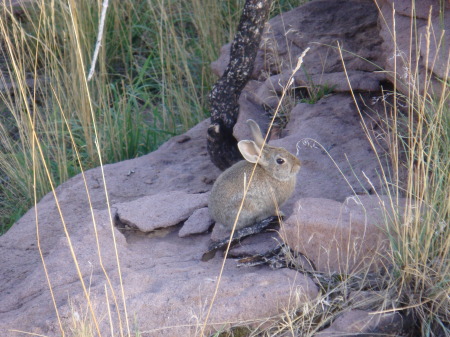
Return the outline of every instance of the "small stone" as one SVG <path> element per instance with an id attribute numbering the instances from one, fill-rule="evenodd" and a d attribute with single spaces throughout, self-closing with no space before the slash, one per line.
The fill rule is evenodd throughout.
<path id="1" fill-rule="evenodd" d="M 209 211 L 207 207 L 201 208 L 194 211 L 192 215 L 186 220 L 183 226 L 180 230 L 178 234 L 179 237 L 185 237 L 194 234 L 199 234 L 208 231 L 213 222 L 209 214 Z"/>
<path id="2" fill-rule="evenodd" d="M 164 192 L 154 195 L 146 196 L 130 202 L 115 204 L 114 206 L 117 210 L 120 220 L 126 222 L 130 225 L 134 225 L 137 229 L 143 232 L 149 232 L 158 228 L 162 228 L 176 225 L 190 217 L 196 209 L 207 206 L 209 193 L 197 194 L 191 194 L 181 191 L 173 191 L 171 192 Z"/>
<path id="3" fill-rule="evenodd" d="M 403 330 L 405 323 L 402 315 L 396 312 L 390 313 L 382 313 L 372 314 L 372 313 L 360 310 L 352 310 L 342 314 L 332 323 L 330 327 L 316 334 L 315 337 L 328 337 L 356 335 L 361 333 L 366 334 L 396 336 L 400 336 Z"/>

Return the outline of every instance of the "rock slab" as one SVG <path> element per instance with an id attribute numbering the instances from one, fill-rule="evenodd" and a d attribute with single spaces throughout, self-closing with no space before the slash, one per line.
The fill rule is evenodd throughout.
<path id="1" fill-rule="evenodd" d="M 351 310 L 344 313 L 333 322 L 330 327 L 316 334 L 315 337 L 358 336 L 403 336 L 404 321 L 403 317 L 397 312 L 382 314 L 379 313 L 375 314 L 360 310 Z"/>
<path id="2" fill-rule="evenodd" d="M 397 75 L 397 88 L 407 96 L 411 91 L 419 91 L 421 95 L 426 88 L 426 95 L 433 94 L 438 98 L 443 92 L 444 83 L 448 77 L 448 67 L 450 46 L 448 42 L 450 38 L 448 29 L 450 25 L 450 18 L 449 14 L 450 5 L 446 2 L 441 2 L 437 0 L 416 1 L 414 5 L 415 16 L 413 16 L 412 2 L 405 0 L 378 0 L 380 11 L 379 19 L 380 35 L 383 40 L 381 49 L 384 55 L 381 65 L 386 72 L 390 74 L 390 80 L 393 80 L 392 73 Z M 410 53 L 410 50 L 419 52 Z M 414 28 L 410 29 L 413 22 Z M 430 76 L 431 72 L 436 76 Z M 393 16 L 394 8 L 396 14 Z M 395 26 L 395 37 L 393 32 Z M 431 16 L 429 14 L 432 7 Z"/>
<path id="3" fill-rule="evenodd" d="M 47 282 L 50 282 L 62 326 L 66 332 L 74 329 L 74 323 L 88 325 L 92 331 L 96 331 L 87 302 L 87 295 L 102 334 L 109 335 L 113 326 L 114 331 L 127 331 L 125 308 L 127 313 L 130 329 L 138 329 L 142 335 L 159 336 L 182 336 L 197 335 L 201 330 L 218 281 L 222 260 L 219 255 L 207 262 L 199 260 L 211 241 L 208 234 L 180 238 L 177 233 L 179 221 L 183 221 L 206 209 L 207 196 L 213 180 L 219 173 L 210 162 L 206 152 L 205 138 L 208 122 L 204 121 L 185 134 L 170 140 L 154 152 L 136 159 L 105 166 L 106 183 L 112 206 L 109 213 L 105 198 L 100 168 L 87 171 L 85 177 L 88 188 L 86 192 L 83 178 L 80 174 L 58 187 L 56 193 L 69 237 L 65 233 L 53 196 L 49 194 L 37 205 L 40 243 L 48 276 L 44 272 L 42 261 L 37 247 L 35 209 L 30 210 L 4 235 L 0 237 L 0 318 L 0 335 L 8 337 L 23 336 L 14 329 L 47 336 L 61 336 L 60 327 Z M 300 302 L 312 300 L 318 295 L 317 287 L 310 279 L 292 270 L 274 271 L 267 267 L 238 268 L 235 261 L 231 260 L 226 263 L 211 313 L 205 328 L 205 334 L 243 321 L 256 325 L 262 320 L 276 315 Z M 137 227 L 126 238 L 113 225 L 115 211 Z M 87 199 L 87 191 L 92 199 L 90 205 Z M 169 220 L 161 218 L 161 214 L 167 215 Z M 163 230 L 155 230 L 163 226 L 170 226 Z M 110 313 L 112 317 L 112 326 L 108 318 Z"/>
<path id="4" fill-rule="evenodd" d="M 120 220 L 125 222 L 129 225 L 134 227 L 144 233 L 152 231 L 159 228 L 164 228 L 176 225 L 186 220 L 197 210 L 208 205 L 208 201 L 209 193 L 195 194 L 190 194 L 183 191 L 170 191 L 140 198 L 131 202 L 114 204 L 113 208 L 116 209 Z"/>
<path id="5" fill-rule="evenodd" d="M 384 266 L 388 244 L 388 239 L 385 230 L 390 218 L 394 215 L 390 205 L 390 201 L 387 197 L 381 198 L 374 196 L 355 196 L 349 198 L 343 203 L 328 199 L 320 198 L 305 198 L 297 201 L 294 214 L 283 223 L 280 232 L 285 242 L 293 249 L 307 256 L 315 265 L 318 271 L 329 273 L 349 274 L 370 265 L 372 269 Z"/>

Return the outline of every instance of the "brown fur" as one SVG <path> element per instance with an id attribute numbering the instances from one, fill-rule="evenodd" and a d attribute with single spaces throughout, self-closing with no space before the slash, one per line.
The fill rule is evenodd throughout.
<path id="1" fill-rule="evenodd" d="M 247 193 L 243 207 L 236 225 L 236 229 L 244 228 L 277 213 L 277 208 L 287 200 L 293 193 L 296 181 L 296 175 L 300 167 L 300 161 L 285 149 L 273 147 L 268 145 L 264 146 L 260 159 L 257 158 L 263 141 L 259 127 L 250 119 L 249 122 L 255 141 L 241 141 L 239 145 L 241 152 L 246 159 L 235 164 L 220 175 L 213 186 L 209 202 L 209 208 L 211 216 L 216 222 L 220 223 L 230 230 L 233 226 L 241 204 L 245 189 L 244 185 L 248 183 L 255 165 L 254 162 L 258 161 L 253 178 Z M 283 163 L 276 163 L 281 159 Z"/>

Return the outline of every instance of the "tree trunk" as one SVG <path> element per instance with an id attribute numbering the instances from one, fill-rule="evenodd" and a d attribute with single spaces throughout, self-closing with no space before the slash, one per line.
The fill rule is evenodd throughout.
<path id="1" fill-rule="evenodd" d="M 264 26 L 268 18 L 272 0 L 246 0 L 241 18 L 239 23 L 237 32 L 231 46 L 230 61 L 223 75 L 214 86 L 209 96 L 211 111 L 211 124 L 208 129 L 207 142 L 207 147 L 211 160 L 219 169 L 224 170 L 243 158 L 237 148 L 237 142 L 233 135 L 233 128 L 236 123 L 239 112 L 239 107 L 238 100 L 241 93 L 248 81 L 253 71 L 254 61 L 255 60 Z"/>

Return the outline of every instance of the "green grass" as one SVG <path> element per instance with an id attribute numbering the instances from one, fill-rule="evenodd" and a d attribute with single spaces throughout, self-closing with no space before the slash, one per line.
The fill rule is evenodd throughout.
<path id="1" fill-rule="evenodd" d="M 431 70 L 422 70 L 423 77 L 419 77 L 419 60 L 415 63 L 405 59 L 408 70 L 408 84 L 395 81 L 392 102 L 386 104 L 387 135 L 391 142 L 391 153 L 393 172 L 393 184 L 386 179 L 385 184 L 391 188 L 391 204 L 399 210 L 397 195 L 407 199 L 404 211 L 394 218 L 388 232 L 391 245 L 391 255 L 392 267 L 389 287 L 396 296 L 396 309 L 411 316 L 414 321 L 417 335 L 426 336 L 439 336 L 450 335 L 450 169 L 450 89 L 448 76 L 450 61 L 449 56 L 443 52 L 448 48 L 441 36 L 434 37 L 427 26 L 428 33 L 421 37 L 426 40 L 425 55 L 429 55 L 430 40 L 434 40 L 446 66 L 446 77 L 438 80 Z M 396 89 L 400 84 L 409 89 L 402 94 L 397 93 Z M 430 68 L 434 66 L 436 59 L 432 59 L 429 64 Z M 437 85 L 433 86 L 432 81 L 436 81 Z"/>
<path id="2" fill-rule="evenodd" d="M 392 285 L 399 295 L 399 304 L 419 322 L 418 329 L 422 336 L 436 336 L 440 330 L 445 334 L 450 334 L 450 225 L 450 127 L 449 90 L 448 85 L 444 85 L 442 97 L 414 93 L 405 99 L 409 102 L 406 116 L 409 122 L 405 133 L 399 132 L 397 139 L 400 149 L 405 149 L 406 160 L 402 169 L 407 171 L 407 181 L 401 183 L 402 190 L 397 191 L 408 199 L 405 212 L 396 219 L 390 233 L 392 260 L 394 264 Z M 395 206 L 395 198 L 392 201 Z"/>
<path id="3" fill-rule="evenodd" d="M 200 0 L 189 2 L 154 0 L 147 1 L 112 1 L 108 9 L 102 44 L 94 77 L 90 82 L 86 81 L 96 38 L 101 3 L 88 1 L 37 1 L 27 7 L 18 15 L 13 14 L 10 8 L 2 7 L 0 21 L 0 33 L 6 47 L 2 49 L 2 71 L 0 83 L 14 83 L 14 89 L 0 92 L 1 109 L 0 114 L 0 233 L 5 232 L 22 214 L 51 189 L 50 180 L 56 186 L 85 169 L 142 155 L 154 150 L 165 140 L 190 128 L 208 115 L 207 94 L 216 79 L 209 69 L 209 64 L 218 57 L 219 47 L 232 39 L 243 1 L 215 2 Z M 41 145 L 42 157 L 33 156 L 32 150 Z M 37 86 L 28 86 L 31 78 L 39 78 Z M 34 195 L 33 171 L 36 175 L 36 201 Z M 50 171 L 50 179 L 45 172 L 45 165 Z M 24 206 L 19 209 L 15 206 L 19 203 Z"/>
<path id="4" fill-rule="evenodd" d="M 51 189 L 44 165 L 48 166 L 53 184 L 58 185 L 85 169 L 142 155 L 154 150 L 170 137 L 185 131 L 209 115 L 207 96 L 216 79 L 208 65 L 218 57 L 220 46 L 232 40 L 240 15 L 244 0 L 217 2 L 204 0 L 186 1 L 162 0 L 114 1 L 110 2 L 106 18 L 102 43 L 94 77 L 90 82 L 86 81 L 97 35 L 101 2 L 71 0 L 67 3 L 62 1 L 34 1 L 17 14 L 5 5 L 0 10 L 0 37 L 6 48 L 2 49 L 0 83 L 15 83 L 13 90 L 0 92 L 0 208 L 0 234 L 6 231 L 22 214 Z M 286 0 L 274 5 L 273 15 L 296 6 L 297 1 Z M 33 161 L 32 150 L 37 143 L 42 145 L 43 157 Z M 36 201 L 33 196 L 33 172 L 36 172 Z M 39 78 L 38 86 L 29 86 L 33 78 Z M 16 206 L 18 199 L 23 207 L 19 211 Z"/>

